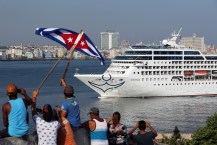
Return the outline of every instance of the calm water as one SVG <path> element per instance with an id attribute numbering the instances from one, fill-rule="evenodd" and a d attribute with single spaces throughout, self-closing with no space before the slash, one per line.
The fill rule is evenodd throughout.
<path id="1" fill-rule="evenodd" d="M 106 66 L 100 66 L 99 61 L 89 60 L 83 61 L 73 60 L 68 71 L 66 79 L 68 83 L 73 85 L 75 89 L 75 94 L 78 98 L 80 105 L 82 123 L 90 118 L 87 113 L 90 108 L 94 106 L 99 107 L 101 117 L 108 118 L 114 111 L 118 111 L 122 114 L 121 122 L 125 124 L 129 127 L 132 127 L 139 120 L 143 119 L 151 122 L 152 126 L 159 132 L 164 133 L 171 133 L 176 125 L 182 133 L 193 133 L 198 127 L 202 127 L 204 126 L 208 116 L 214 114 L 217 110 L 217 97 L 161 97 L 147 98 L 143 99 L 139 98 L 123 98 L 115 99 L 117 98 L 101 99 L 97 98 L 98 94 L 73 77 L 76 68 L 80 69 L 79 73 L 103 73 L 108 66 L 110 62 L 106 62 Z M 5 89 L 8 83 L 15 83 L 19 87 L 25 88 L 30 96 L 33 90 L 38 87 L 46 75 L 57 61 L 0 61 L 0 106 L 2 106 L 4 102 L 8 101 Z M 42 87 L 37 101 L 37 106 L 40 107 L 47 103 L 51 104 L 53 107 L 62 103 L 63 101 L 63 88 L 59 85 L 59 81 L 63 74 L 66 65 L 66 61 L 61 61 L 60 63 Z M 31 131 L 35 127 L 30 117 L 30 121 Z M 3 129 L 3 123 L 1 118 L 0 123 L 0 129 Z M 1 111 L 0 116 L 2 116 Z"/>

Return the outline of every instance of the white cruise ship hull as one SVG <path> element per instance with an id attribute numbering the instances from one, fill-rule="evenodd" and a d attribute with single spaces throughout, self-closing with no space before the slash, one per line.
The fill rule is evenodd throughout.
<path id="1" fill-rule="evenodd" d="M 192 81 L 185 82 L 179 81 L 181 82 L 165 82 L 167 81 L 161 82 L 152 82 L 144 81 L 144 79 L 138 77 L 132 78 L 134 77 L 120 76 L 121 75 L 117 76 L 114 75 L 110 77 L 110 75 L 102 75 L 75 74 L 76 79 L 77 78 L 81 81 L 99 94 L 99 97 L 105 98 L 110 97 L 140 97 L 173 96 L 196 96 L 207 95 L 212 96 L 217 94 L 217 81 L 196 81 L 198 82 Z"/>

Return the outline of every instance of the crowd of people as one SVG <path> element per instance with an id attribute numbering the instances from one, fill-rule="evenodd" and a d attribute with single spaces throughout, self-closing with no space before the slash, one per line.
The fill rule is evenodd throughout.
<path id="1" fill-rule="evenodd" d="M 36 129 L 38 140 L 38 145 L 74 145 L 79 144 L 75 137 L 77 132 L 81 128 L 85 128 L 89 130 L 90 142 L 91 145 L 124 145 L 136 143 L 139 145 L 154 145 L 153 139 L 157 136 L 157 132 L 151 126 L 150 122 L 145 122 L 144 120 L 138 121 L 134 127 L 127 132 L 127 127 L 121 123 L 121 114 L 118 112 L 114 112 L 111 117 L 107 119 L 101 118 L 99 108 L 95 107 L 91 108 L 88 114 L 91 119 L 81 124 L 79 104 L 75 96 L 73 87 L 67 84 L 64 79 L 61 79 L 61 83 L 64 88 L 64 100 L 61 106 L 55 106 L 58 107 L 54 110 L 50 104 L 45 104 L 42 109 L 36 107 L 37 102 L 37 98 L 39 94 L 39 90 L 35 89 L 32 93 L 32 97 L 29 97 L 24 88 L 19 88 L 14 84 L 9 84 L 6 89 L 7 96 L 9 97 L 9 101 L 4 104 L 2 108 L 3 118 L 3 122 L 5 127 L 6 128 L 0 131 L 0 138 L 11 137 L 22 137 L 28 135 L 29 129 L 28 121 L 29 117 L 27 109 L 31 105 L 32 118 L 36 125 Z M 24 98 L 17 97 L 19 92 Z M 139 129 L 138 134 L 133 134 L 137 129 Z M 150 128 L 148 132 L 146 128 Z"/>

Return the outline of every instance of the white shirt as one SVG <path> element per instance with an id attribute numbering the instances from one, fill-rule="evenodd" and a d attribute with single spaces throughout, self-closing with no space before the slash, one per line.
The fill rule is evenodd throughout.
<path id="1" fill-rule="evenodd" d="M 33 116 L 33 117 L 34 122 L 36 122 L 36 128 L 38 136 L 38 145 L 57 145 L 57 131 L 60 126 L 59 122 L 57 121 L 46 122 L 46 121 L 41 118 L 37 115 L 37 114 Z"/>

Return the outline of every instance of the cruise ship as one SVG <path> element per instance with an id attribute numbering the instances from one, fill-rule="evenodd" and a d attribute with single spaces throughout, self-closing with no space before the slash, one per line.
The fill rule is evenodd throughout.
<path id="1" fill-rule="evenodd" d="M 142 44 L 130 46 L 125 52 L 124 55 L 117 56 L 111 60 L 111 64 L 103 74 L 83 74 L 75 73 L 74 76 L 98 93 L 100 98 L 115 97 L 143 97 L 166 96 L 212 96 L 217 95 L 217 55 L 206 55 L 195 49 L 191 49 L 181 45 L 176 42 L 180 35 L 181 28 L 178 33 L 174 32 L 172 33 L 170 38 L 163 40 L 161 45 L 146 45 Z"/>

